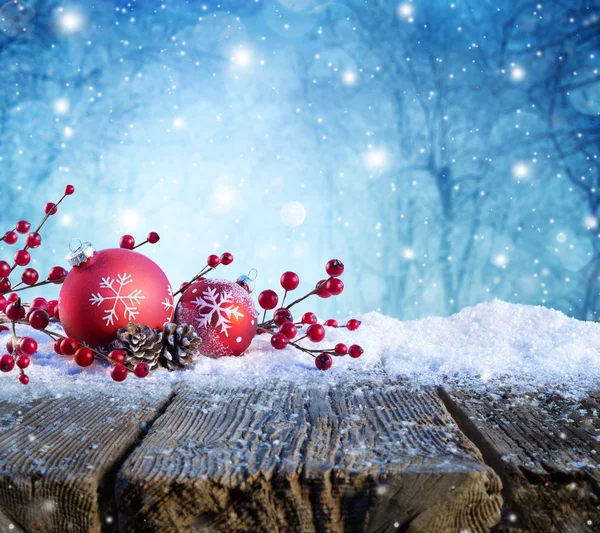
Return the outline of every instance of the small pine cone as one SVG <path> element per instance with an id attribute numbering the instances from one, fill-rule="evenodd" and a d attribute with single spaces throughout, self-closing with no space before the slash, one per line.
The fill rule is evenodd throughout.
<path id="1" fill-rule="evenodd" d="M 137 324 L 130 322 L 126 328 L 120 328 L 117 333 L 117 337 L 110 345 L 110 350 L 122 350 L 125 355 L 125 364 L 128 368 L 133 369 L 137 363 L 142 362 L 147 363 L 152 370 L 158 363 L 162 348 L 162 334 L 161 330 L 154 329 L 146 325 Z"/>
<path id="2" fill-rule="evenodd" d="M 163 366 L 171 370 L 181 370 L 193 364 L 199 355 L 198 348 L 201 340 L 195 331 L 193 326 L 187 325 L 178 325 L 174 323 L 165 323 L 163 329 L 163 335 L 162 340 L 163 348 L 159 362 Z"/>

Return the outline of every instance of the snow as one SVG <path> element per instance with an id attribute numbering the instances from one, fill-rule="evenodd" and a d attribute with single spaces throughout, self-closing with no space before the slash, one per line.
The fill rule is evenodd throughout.
<path id="1" fill-rule="evenodd" d="M 326 372 L 318 372 L 311 357 L 292 348 L 274 351 L 265 335 L 257 337 L 244 357 L 201 358 L 192 370 L 171 373 L 161 369 L 142 380 L 131 376 L 123 383 L 112 382 L 106 369 L 99 364 L 81 370 L 68 358 L 53 354 L 51 343 L 42 344 L 27 373 L 32 380 L 27 388 L 17 382 L 16 373 L 1 376 L 0 400 L 49 395 L 77 395 L 93 390 L 112 395 L 163 396 L 180 383 L 200 389 L 212 384 L 235 386 L 268 386 L 276 381 L 290 381 L 300 385 L 309 381 L 358 387 L 361 380 L 397 379 L 420 387 L 447 384 L 490 390 L 494 388 L 554 391 L 573 397 L 597 386 L 600 378 L 600 324 L 579 321 L 547 308 L 494 301 L 465 309 L 450 317 L 435 317 L 405 322 L 373 312 L 362 315 L 363 325 L 355 333 L 342 329 L 329 329 L 324 345 L 329 346 L 339 342 L 360 344 L 366 351 L 361 358 L 335 357 L 332 369 Z M 40 343 L 44 336 L 34 333 Z"/>

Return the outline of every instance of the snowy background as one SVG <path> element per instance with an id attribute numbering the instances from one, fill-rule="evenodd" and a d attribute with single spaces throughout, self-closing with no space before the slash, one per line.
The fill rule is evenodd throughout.
<path id="1" fill-rule="evenodd" d="M 492 0 L 353 1 L 277 0 L 59 2 L 52 0 L 10 1 L 0 4 L 0 221 L 3 232 L 21 218 L 39 220 L 44 202 L 58 199 L 66 182 L 78 189 L 44 231 L 45 244 L 32 255 L 40 271 L 63 263 L 72 236 L 92 241 L 97 248 L 114 247 L 124 232 L 142 238 L 153 229 L 163 236 L 159 244 L 145 251 L 162 266 L 175 286 L 198 271 L 209 252 L 231 251 L 237 259 L 224 275 L 231 278 L 257 267 L 257 289 L 276 284 L 282 270 L 296 269 L 306 289 L 323 276 L 324 262 L 335 256 L 347 263 L 345 294 L 319 303 L 315 311 L 333 316 L 375 310 L 403 319 L 446 314 L 492 298 L 553 307 L 579 319 L 595 319 L 599 308 L 600 113 L 600 2 Z M 8 251 L 0 247 L 0 259 L 8 258 Z"/>

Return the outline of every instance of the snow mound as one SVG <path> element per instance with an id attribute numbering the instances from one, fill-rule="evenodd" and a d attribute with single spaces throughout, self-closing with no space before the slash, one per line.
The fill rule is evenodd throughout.
<path id="1" fill-rule="evenodd" d="M 77 395 L 96 390 L 102 394 L 147 397 L 151 395 L 163 396 L 181 382 L 199 389 L 209 386 L 267 386 L 277 381 L 291 381 L 299 386 L 314 381 L 329 385 L 349 385 L 365 378 L 375 381 L 389 379 L 425 386 L 452 384 L 472 388 L 500 388 L 552 390 L 572 396 L 597 386 L 600 381 L 600 324 L 579 321 L 547 308 L 493 301 L 465 309 L 450 317 L 435 317 L 405 322 L 373 312 L 363 315 L 361 328 L 353 333 L 344 329 L 329 329 L 323 346 L 332 346 L 338 342 L 362 345 L 366 353 L 359 359 L 336 357 L 332 369 L 324 373 L 317 370 L 311 357 L 292 348 L 279 351 L 273 350 L 266 335 L 257 337 L 244 357 L 201 358 L 193 369 L 181 372 L 156 371 L 143 381 L 132 376 L 122 383 L 112 382 L 105 367 L 99 364 L 81 370 L 68 358 L 54 354 L 50 343 L 36 332 L 31 332 L 42 344 L 28 371 L 31 381 L 28 387 L 22 386 L 13 374 L 1 376 L 0 400 L 47 395 Z"/>

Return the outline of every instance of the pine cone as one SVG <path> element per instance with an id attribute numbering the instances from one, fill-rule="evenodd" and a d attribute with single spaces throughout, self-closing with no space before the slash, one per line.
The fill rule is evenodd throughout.
<path id="1" fill-rule="evenodd" d="M 110 350 L 122 350 L 125 355 L 125 364 L 128 368 L 133 369 L 137 363 L 142 362 L 147 363 L 152 370 L 158 363 L 162 348 L 162 334 L 161 330 L 154 329 L 146 325 L 142 325 L 130 322 L 126 328 L 120 328 L 117 333 L 117 337 L 110 345 Z"/>
<path id="2" fill-rule="evenodd" d="M 187 367 L 194 363 L 198 356 L 198 347 L 201 341 L 200 337 L 196 333 L 193 326 L 187 325 L 178 325 L 174 323 L 165 323 L 163 329 L 162 343 L 163 347 L 159 363 L 170 370 L 179 370 Z"/>

